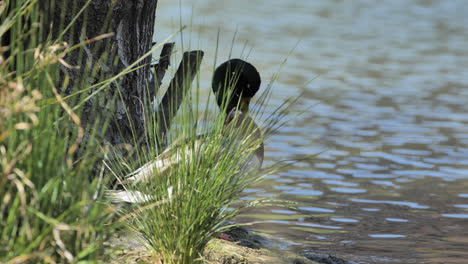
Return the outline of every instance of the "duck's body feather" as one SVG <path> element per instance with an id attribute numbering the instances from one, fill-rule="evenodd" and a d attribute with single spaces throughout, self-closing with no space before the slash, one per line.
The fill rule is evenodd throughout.
<path id="1" fill-rule="evenodd" d="M 143 182 L 149 182 L 154 177 L 170 175 L 171 171 L 175 170 L 182 162 L 187 163 L 191 163 L 196 156 L 209 148 L 206 144 L 210 144 L 210 137 L 206 135 L 198 135 L 193 144 L 188 141 L 182 142 L 178 140 L 153 160 L 147 163 L 125 177 L 122 182 L 123 184 Z M 260 169 L 263 162 L 263 155 L 264 149 L 261 140 L 261 133 L 259 129 L 250 117 L 246 116 L 239 111 L 235 111 L 230 115 L 239 115 L 238 120 L 236 125 L 226 132 L 229 133 L 242 133 L 242 135 L 229 136 L 221 146 L 215 146 L 220 155 L 226 154 L 230 155 L 230 151 L 235 151 L 238 149 L 243 149 L 242 144 L 246 144 L 245 140 L 252 140 L 252 144 L 258 145 L 255 151 L 250 151 L 249 157 L 243 157 L 240 169 L 243 173 L 249 172 L 249 169 L 256 170 Z M 245 122 L 249 122 L 248 127 L 243 130 L 248 130 L 251 132 L 243 132 L 238 128 L 243 125 L 247 126 Z M 219 142 L 214 143 L 219 145 Z"/>

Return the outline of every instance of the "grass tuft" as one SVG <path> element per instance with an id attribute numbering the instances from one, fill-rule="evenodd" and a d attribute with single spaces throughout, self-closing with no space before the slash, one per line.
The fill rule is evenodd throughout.
<path id="1" fill-rule="evenodd" d="M 247 187 L 285 166 L 286 162 L 275 164 L 261 170 L 256 166 L 253 158 L 265 139 L 275 133 L 284 123 L 290 107 L 297 99 L 288 100 L 265 118 L 265 108 L 271 95 L 272 83 L 268 85 L 261 94 L 251 112 L 238 115 L 227 125 L 225 110 L 214 112 L 209 106 L 211 98 L 200 98 L 201 90 L 198 78 L 194 85 L 195 92 L 185 99 L 169 132 L 164 139 L 167 148 L 161 149 L 157 142 L 162 142 L 162 135 L 158 134 L 160 123 L 156 120 L 150 103 L 146 108 L 147 145 L 139 146 L 139 139 L 135 137 L 135 148 L 129 157 L 121 157 L 107 162 L 109 167 L 123 191 L 113 191 L 114 199 L 124 192 L 128 195 L 126 200 L 138 203 L 121 207 L 121 221 L 125 221 L 128 228 L 140 234 L 143 239 L 142 243 L 166 264 L 185 264 L 202 262 L 202 254 L 209 240 L 228 227 L 224 224 L 233 219 L 242 209 L 255 203 L 239 203 L 240 196 Z M 159 159 L 159 166 L 154 166 L 151 172 L 135 181 L 135 176 L 141 174 L 141 170 L 150 168 L 154 159 Z M 255 121 L 261 117 L 261 127 Z"/>

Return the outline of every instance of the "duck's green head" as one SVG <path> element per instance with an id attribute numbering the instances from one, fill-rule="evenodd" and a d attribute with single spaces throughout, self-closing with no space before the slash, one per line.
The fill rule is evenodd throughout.
<path id="1" fill-rule="evenodd" d="M 244 112 L 248 112 L 249 104 L 252 97 L 256 94 L 260 87 L 261 81 L 260 75 L 256 68 L 251 64 L 240 59 L 232 59 L 223 63 L 215 70 L 212 83 L 212 88 L 216 98 L 217 102 L 221 109 L 225 109 L 226 113 L 229 113 L 232 109 L 237 108 Z"/>

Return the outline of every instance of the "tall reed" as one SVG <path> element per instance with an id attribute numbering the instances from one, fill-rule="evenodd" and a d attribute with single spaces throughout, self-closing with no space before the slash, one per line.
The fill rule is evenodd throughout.
<path id="1" fill-rule="evenodd" d="M 95 261 L 100 257 L 103 243 L 112 232 L 112 227 L 106 226 L 112 213 L 111 208 L 99 201 L 102 195 L 103 179 L 98 177 L 92 177 L 99 168 L 94 166 L 103 154 L 98 139 L 102 134 L 103 127 L 95 127 L 91 124 L 86 137 L 78 112 L 72 110 L 73 105 L 64 99 L 64 92 L 67 87 L 69 78 L 61 71 L 61 67 L 71 67 L 65 60 L 70 45 L 59 40 L 53 40 L 44 35 L 44 29 L 41 25 L 41 15 L 36 1 L 8 1 L 0 5 L 0 37 L 4 46 L 0 46 L 0 262 L 13 263 L 76 263 L 83 260 Z M 85 87 L 74 87 L 79 90 Z"/>

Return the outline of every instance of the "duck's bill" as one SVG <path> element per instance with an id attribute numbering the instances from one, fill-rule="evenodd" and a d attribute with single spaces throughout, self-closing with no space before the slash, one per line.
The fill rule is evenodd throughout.
<path id="1" fill-rule="evenodd" d="M 247 113 L 249 110 L 249 106 L 251 98 L 250 97 L 246 98 L 241 98 L 239 105 L 240 103 L 240 109 L 243 113 Z"/>

